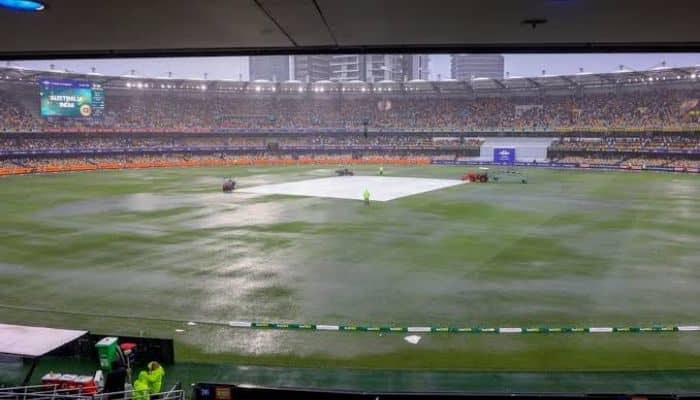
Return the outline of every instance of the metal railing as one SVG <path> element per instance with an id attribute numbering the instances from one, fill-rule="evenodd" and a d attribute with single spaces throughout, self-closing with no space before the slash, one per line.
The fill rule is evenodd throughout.
<path id="1" fill-rule="evenodd" d="M 170 390 L 159 393 L 147 395 L 135 394 L 133 390 L 105 393 L 85 393 L 82 388 L 59 388 L 58 385 L 39 385 L 18 387 L 0 388 L 0 400 L 128 400 L 134 398 L 160 400 L 185 400 L 185 393 L 178 382 Z"/>

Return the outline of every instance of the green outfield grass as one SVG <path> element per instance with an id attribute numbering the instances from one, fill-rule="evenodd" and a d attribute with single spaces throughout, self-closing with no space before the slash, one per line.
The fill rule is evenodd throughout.
<path id="1" fill-rule="evenodd" d="M 552 326 L 694 324 L 699 323 L 700 246 L 700 177 L 670 174 L 529 169 L 529 184 L 468 184 L 367 206 L 360 201 L 220 192 L 223 177 L 234 176 L 241 186 L 332 176 L 334 167 L 293 167 L 181 168 L 16 176 L 0 178 L 0 294 L 0 321 L 85 329 L 101 333 L 175 337 L 178 360 L 276 365 L 529 371 L 700 369 L 699 333 L 489 336 L 485 335 L 429 334 L 417 346 L 404 342 L 402 334 L 253 331 L 201 325 L 192 327 L 168 320 L 253 320 L 322 323 L 477 326 Z M 389 176 L 459 178 L 467 168 L 438 166 L 384 168 Z M 376 167 L 359 167 L 358 174 L 376 174 Z M 98 319 L 80 313 L 103 314 Z"/>

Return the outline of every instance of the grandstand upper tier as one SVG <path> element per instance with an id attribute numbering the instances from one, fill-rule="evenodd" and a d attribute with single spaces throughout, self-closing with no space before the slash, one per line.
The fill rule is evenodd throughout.
<path id="1" fill-rule="evenodd" d="M 488 79 L 429 81 L 336 82 L 322 81 L 312 83 L 256 81 L 252 82 L 138 77 L 32 70 L 14 67 L 0 68 L 0 132 L 180 132 L 185 133 L 328 132 L 441 132 L 478 133 L 522 132 L 543 133 L 628 131 L 647 132 L 654 131 L 691 132 L 700 131 L 700 66 L 678 68 L 663 67 L 645 71 L 622 70 L 604 74 L 581 73 L 567 76 L 513 77 L 505 79 Z M 40 116 L 39 83 L 42 79 L 69 79 L 100 83 L 105 90 L 105 113 L 99 118 L 61 118 Z"/>

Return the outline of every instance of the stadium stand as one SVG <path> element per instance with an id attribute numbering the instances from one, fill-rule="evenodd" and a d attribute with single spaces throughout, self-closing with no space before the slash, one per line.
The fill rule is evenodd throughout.
<path id="1" fill-rule="evenodd" d="M 695 168 L 700 164 L 700 84 L 697 67 L 532 78 L 494 79 L 466 82 L 312 83 L 235 82 L 139 79 L 37 71 L 9 67 L 0 69 L 0 174 L 41 171 L 171 165 L 226 165 L 238 163 L 347 161 L 352 162 L 429 162 L 433 160 L 467 160 L 477 157 L 484 137 L 504 135 L 542 136 L 554 138 L 547 154 L 550 160 L 583 164 L 642 165 Z M 69 118 L 41 117 L 38 104 L 40 79 L 57 77 L 99 82 L 105 89 L 105 114 L 99 118 Z"/>

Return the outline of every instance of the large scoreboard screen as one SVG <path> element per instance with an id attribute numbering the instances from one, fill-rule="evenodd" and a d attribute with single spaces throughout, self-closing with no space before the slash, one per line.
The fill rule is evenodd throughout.
<path id="1" fill-rule="evenodd" d="M 104 92 L 101 84 L 87 81 L 40 79 L 41 115 L 48 117 L 66 117 L 89 118 L 98 118 L 102 116 L 104 111 Z"/>

